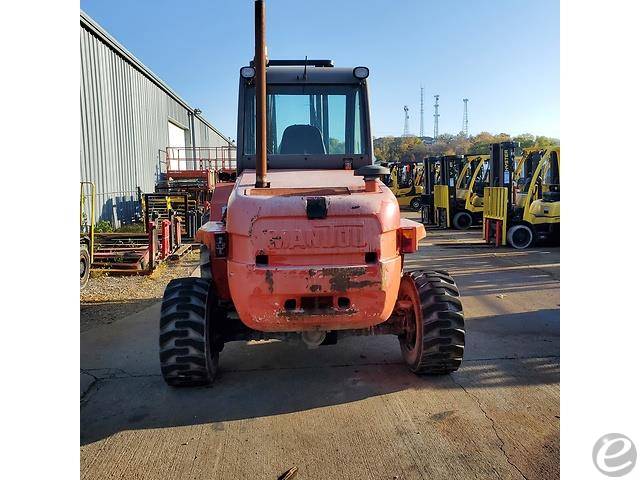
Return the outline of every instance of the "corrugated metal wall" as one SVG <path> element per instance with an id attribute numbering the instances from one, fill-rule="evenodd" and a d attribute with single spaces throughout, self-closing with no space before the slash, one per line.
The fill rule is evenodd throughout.
<path id="1" fill-rule="evenodd" d="M 80 83 L 81 118 L 81 141 L 80 150 L 81 180 L 94 182 L 96 186 L 96 218 L 103 220 L 112 220 L 115 214 L 119 220 L 129 221 L 135 214 L 138 186 L 144 192 L 153 192 L 158 173 L 160 151 L 168 147 L 168 121 L 173 121 L 188 130 L 190 125 L 190 109 L 181 101 L 153 80 L 132 61 L 99 33 L 96 26 L 81 20 L 80 41 L 81 62 Z M 230 144 L 227 139 L 196 116 L 195 122 L 196 146 L 221 146 Z M 191 145 L 191 134 L 187 131 L 186 146 Z"/>

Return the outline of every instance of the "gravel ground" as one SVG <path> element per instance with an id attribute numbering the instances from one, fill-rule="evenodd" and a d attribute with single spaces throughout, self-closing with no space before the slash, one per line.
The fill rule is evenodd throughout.
<path id="1" fill-rule="evenodd" d="M 190 252 L 177 261 L 162 263 L 151 275 L 129 276 L 110 276 L 103 274 L 92 276 L 86 288 L 81 292 L 80 305 L 81 331 L 83 332 L 102 324 L 109 324 L 144 309 L 161 299 L 166 286 L 171 279 L 190 276 L 198 265 L 199 257 L 199 251 L 195 250 Z"/>

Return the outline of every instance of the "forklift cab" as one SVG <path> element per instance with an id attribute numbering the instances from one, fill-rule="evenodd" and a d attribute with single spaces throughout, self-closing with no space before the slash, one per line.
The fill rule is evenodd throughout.
<path id="1" fill-rule="evenodd" d="M 544 172 L 543 172 L 542 195 L 542 199 L 546 202 L 560 202 L 560 178 L 559 155 L 559 150 L 552 149 L 549 153 L 549 159 Z"/>
<path id="2" fill-rule="evenodd" d="M 515 182 L 515 203 L 518 208 L 523 208 L 526 200 L 529 189 L 532 188 L 532 184 L 533 176 L 545 152 L 543 149 L 525 149 L 519 167 L 519 174 Z M 541 190 L 538 190 L 539 184 L 534 183 L 534 196 L 540 195 Z"/>

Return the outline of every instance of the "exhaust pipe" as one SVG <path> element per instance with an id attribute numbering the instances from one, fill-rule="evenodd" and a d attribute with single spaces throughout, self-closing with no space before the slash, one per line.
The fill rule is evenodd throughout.
<path id="1" fill-rule="evenodd" d="M 269 188 L 269 183 L 267 180 L 267 132 L 266 109 L 266 53 L 265 30 L 265 5 L 264 0 L 255 0 L 255 46 L 254 63 L 256 71 L 255 83 L 256 85 L 256 179 L 255 188 Z"/>

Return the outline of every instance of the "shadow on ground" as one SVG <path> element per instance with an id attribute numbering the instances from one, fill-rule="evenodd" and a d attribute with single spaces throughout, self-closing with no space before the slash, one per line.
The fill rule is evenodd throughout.
<path id="1" fill-rule="evenodd" d="M 124 430 L 176 427 L 211 423 L 217 429 L 224 421 L 245 420 L 274 415 L 286 414 L 364 400 L 404 390 L 440 391 L 450 389 L 478 389 L 553 384 L 559 381 L 559 352 L 556 346 L 560 323 L 553 320 L 559 312 L 551 311 L 471 319 L 468 324 L 469 336 L 475 341 L 489 335 L 494 343 L 488 346 L 470 344 L 463 367 L 451 376 L 419 377 L 409 372 L 403 364 L 396 339 L 392 337 L 353 337 L 335 345 L 312 350 L 300 345 L 277 342 L 248 344 L 240 342 L 228 343 L 222 353 L 219 374 L 213 386 L 189 389 L 177 389 L 166 386 L 159 373 L 133 374 L 122 368 L 89 369 L 84 371 L 99 378 L 84 400 L 81 409 L 81 443 L 88 444 Z M 519 335 L 522 343 L 546 340 L 551 346 L 544 356 L 527 357 L 506 347 L 501 337 L 509 337 L 510 333 Z"/>

